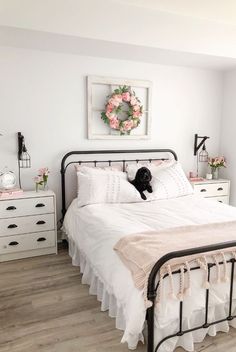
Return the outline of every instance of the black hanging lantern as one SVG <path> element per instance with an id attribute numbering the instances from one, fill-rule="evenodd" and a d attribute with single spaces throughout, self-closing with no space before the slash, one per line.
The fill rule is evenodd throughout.
<path id="1" fill-rule="evenodd" d="M 198 134 L 195 134 L 194 143 L 194 154 L 196 157 L 197 153 L 199 162 L 207 162 L 208 160 L 208 152 L 207 152 L 205 144 L 206 140 L 210 138 L 211 137 L 203 136 L 198 136 Z M 198 154 L 198 150 L 202 147 L 202 149 L 200 153 Z M 201 140 L 200 141 L 200 142 L 197 141 Z"/>
<path id="2" fill-rule="evenodd" d="M 208 162 L 208 158 L 209 156 L 205 146 L 205 144 L 204 142 L 201 152 L 199 154 L 199 162 Z"/>
<path id="3" fill-rule="evenodd" d="M 25 145 L 25 141 L 24 136 L 20 133 L 22 132 L 18 132 L 18 158 L 19 168 L 30 168 L 31 166 L 31 159 L 29 154 Z"/>

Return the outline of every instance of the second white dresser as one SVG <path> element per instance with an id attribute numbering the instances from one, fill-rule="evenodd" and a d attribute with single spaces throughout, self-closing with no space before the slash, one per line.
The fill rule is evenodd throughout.
<path id="1" fill-rule="evenodd" d="M 217 180 L 208 180 L 192 182 L 191 183 L 194 189 L 194 193 L 198 194 L 205 198 L 227 204 L 229 204 L 230 188 L 230 181 L 226 179 L 219 179 Z"/>

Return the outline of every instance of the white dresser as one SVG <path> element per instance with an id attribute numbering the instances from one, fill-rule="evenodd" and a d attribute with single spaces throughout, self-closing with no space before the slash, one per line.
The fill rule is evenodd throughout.
<path id="1" fill-rule="evenodd" d="M 204 181 L 200 181 L 192 182 L 191 183 L 194 189 L 194 193 L 198 194 L 205 198 L 227 204 L 229 204 L 230 188 L 230 181 L 225 179 L 212 180 L 208 180 L 204 179 Z"/>
<path id="2" fill-rule="evenodd" d="M 39 192 L 31 191 L 26 191 L 22 194 L 9 197 L 0 197 L 0 262 L 28 257 L 37 256 L 46 254 L 57 253 L 56 202 L 55 194 L 51 191 L 43 191 Z"/>

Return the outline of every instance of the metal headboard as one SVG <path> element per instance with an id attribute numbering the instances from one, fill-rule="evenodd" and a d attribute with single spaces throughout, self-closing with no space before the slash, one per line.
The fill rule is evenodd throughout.
<path id="1" fill-rule="evenodd" d="M 167 160 L 170 158 L 157 158 L 159 157 L 152 158 L 148 157 L 143 159 L 143 158 L 126 159 L 118 160 L 117 159 L 111 160 L 84 160 L 72 161 L 68 162 L 67 159 L 73 155 L 90 155 L 123 154 L 132 154 L 136 155 L 141 154 L 159 154 L 163 153 L 172 154 L 175 160 L 177 160 L 177 154 L 173 150 L 169 149 L 139 149 L 135 150 L 95 150 L 77 151 L 73 151 L 69 152 L 62 158 L 61 165 L 61 184 L 62 206 L 62 220 L 66 212 L 66 188 L 65 179 L 67 167 L 71 164 L 82 164 L 93 163 L 95 167 L 98 162 L 107 163 L 111 166 L 111 163 L 123 163 L 123 171 L 125 171 L 125 162 L 133 162 L 148 161 L 150 162 L 156 160 Z"/>

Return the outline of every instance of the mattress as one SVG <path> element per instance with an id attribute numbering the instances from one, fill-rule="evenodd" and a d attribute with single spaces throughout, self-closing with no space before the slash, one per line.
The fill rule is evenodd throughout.
<path id="1" fill-rule="evenodd" d="M 76 200 L 72 202 L 66 214 L 63 227 L 69 239 L 70 254 L 74 265 L 79 265 L 83 276 L 82 282 L 90 284 L 90 293 L 95 294 L 102 303 L 102 310 L 109 310 L 110 316 L 116 317 L 116 327 L 124 330 L 122 342 L 127 342 L 130 349 L 135 349 L 139 341 L 143 341 L 143 335 L 146 311 L 143 298 L 143 293 L 135 287 L 130 273 L 121 261 L 113 249 L 117 241 L 122 237 L 129 234 L 133 234 L 145 231 L 156 231 L 167 228 L 172 228 L 185 225 L 193 225 L 236 220 L 236 208 L 224 204 L 201 198 L 196 194 L 172 199 L 128 204 L 96 204 L 78 208 Z M 200 271 L 191 272 L 192 288 L 191 297 L 186 297 L 184 302 L 183 319 L 183 328 L 189 328 L 203 323 L 204 319 L 205 291 L 201 285 L 202 279 Z M 155 312 L 155 344 L 165 336 L 178 331 L 179 301 L 168 298 L 168 281 L 164 280 L 163 290 L 165 299 L 162 303 L 160 310 Z M 206 334 L 215 335 L 217 331 L 229 331 L 229 322 L 223 322 L 207 329 L 201 330 L 168 340 L 160 347 L 159 352 L 171 352 L 179 345 L 189 351 L 194 351 L 193 343 L 202 341 Z M 228 283 L 220 283 L 214 288 L 210 290 L 210 299 L 209 320 L 223 318 L 227 309 L 228 289 Z M 233 310 L 236 306 L 234 300 Z M 236 325 L 232 320 L 231 325 Z M 176 274 L 174 280 L 178 279 Z"/>

